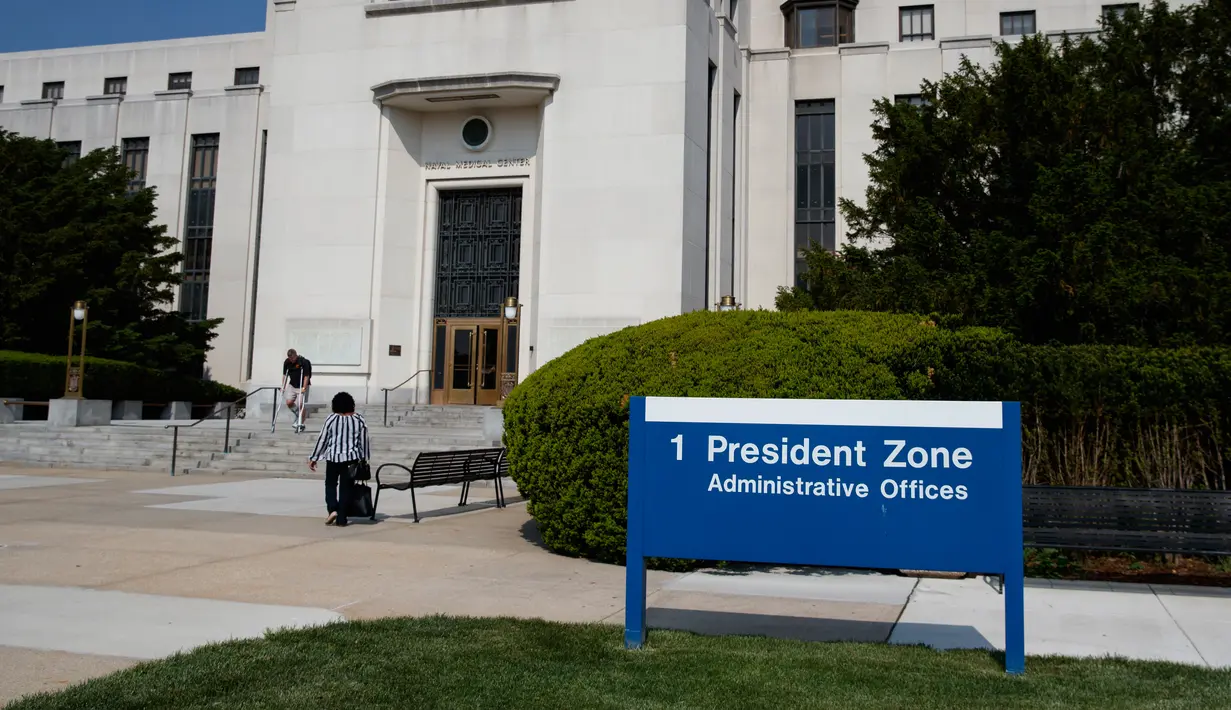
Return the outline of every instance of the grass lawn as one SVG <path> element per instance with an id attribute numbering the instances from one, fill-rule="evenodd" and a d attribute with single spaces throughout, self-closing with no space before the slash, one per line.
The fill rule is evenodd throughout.
<path id="1" fill-rule="evenodd" d="M 553 710 L 588 708 L 911 708 L 1199 708 L 1206 710 L 1231 706 L 1231 672 L 1159 663 L 1029 657 L 1025 677 L 1006 677 L 999 656 L 983 652 L 944 652 L 879 644 L 823 644 L 740 637 L 706 637 L 663 631 L 652 632 L 647 650 L 629 653 L 621 648 L 622 629 L 605 625 L 570 625 L 533 621 L 433 617 L 338 624 L 314 629 L 272 633 L 266 639 L 209 646 L 162 661 L 148 663 L 50 695 L 33 696 L 9 706 L 10 710 L 120 710 L 132 708 L 315 709 L 338 708 L 546 708 Z"/>

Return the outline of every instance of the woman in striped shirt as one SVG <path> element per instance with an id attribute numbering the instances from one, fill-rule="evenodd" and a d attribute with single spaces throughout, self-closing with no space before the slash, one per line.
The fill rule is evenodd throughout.
<path id="1" fill-rule="evenodd" d="M 370 456 L 370 444 L 368 427 L 362 416 L 355 413 L 355 401 L 349 393 L 341 392 L 333 397 L 331 409 L 333 413 L 326 419 L 309 461 L 309 467 L 314 473 L 317 469 L 317 462 L 322 458 L 326 461 L 325 482 L 325 497 L 328 514 L 325 524 L 348 525 L 347 516 L 353 485 L 352 468 L 361 461 L 366 461 Z"/>

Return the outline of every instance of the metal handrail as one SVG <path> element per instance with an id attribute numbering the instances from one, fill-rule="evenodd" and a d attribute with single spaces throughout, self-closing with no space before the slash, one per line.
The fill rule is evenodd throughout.
<path id="1" fill-rule="evenodd" d="M 189 424 L 167 424 L 164 429 L 173 429 L 173 445 L 170 472 L 173 477 L 176 469 L 178 442 L 178 433 L 180 428 L 192 428 L 206 420 L 214 418 L 218 415 L 217 404 L 226 404 L 226 426 L 224 437 L 223 454 L 230 454 L 230 426 L 233 410 L 236 405 L 261 392 L 267 390 L 280 391 L 281 387 L 265 386 L 248 393 L 232 402 L 226 403 L 217 403 L 213 412 Z M 275 394 L 273 410 L 271 421 L 271 434 L 275 429 L 277 410 L 277 395 Z"/>
<path id="2" fill-rule="evenodd" d="M 415 372 L 405 380 L 396 386 L 389 388 L 382 388 L 384 400 L 383 419 L 383 426 L 388 427 L 388 393 L 402 387 L 419 375 L 432 371 L 429 369 L 424 369 Z"/>

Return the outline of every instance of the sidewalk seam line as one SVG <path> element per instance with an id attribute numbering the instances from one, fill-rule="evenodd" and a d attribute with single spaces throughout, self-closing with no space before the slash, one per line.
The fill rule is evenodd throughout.
<path id="1" fill-rule="evenodd" d="M 1206 659 L 1200 649 L 1190 636 L 1186 630 L 1174 616 L 1155 590 L 1151 584 L 1150 589 L 1151 593 L 1173 622 L 1180 631 L 1201 660 L 1208 667 L 1213 668 L 1212 664 Z"/>
<path id="2" fill-rule="evenodd" d="M 915 578 L 914 583 L 911 588 L 910 592 L 901 607 L 890 628 L 889 632 L 886 637 L 885 643 L 889 643 L 896 628 L 910 603 L 922 578 Z"/>

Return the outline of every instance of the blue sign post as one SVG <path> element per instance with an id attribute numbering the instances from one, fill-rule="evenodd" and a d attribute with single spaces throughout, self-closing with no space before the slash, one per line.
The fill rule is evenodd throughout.
<path id="1" fill-rule="evenodd" d="M 646 641 L 645 558 L 654 557 L 867 568 L 970 572 L 1004 575 L 1006 672 L 1024 672 L 1023 554 L 1020 409 L 1019 403 L 828 400 L 784 400 L 633 397 L 630 406 L 625 645 L 637 649 Z"/>

